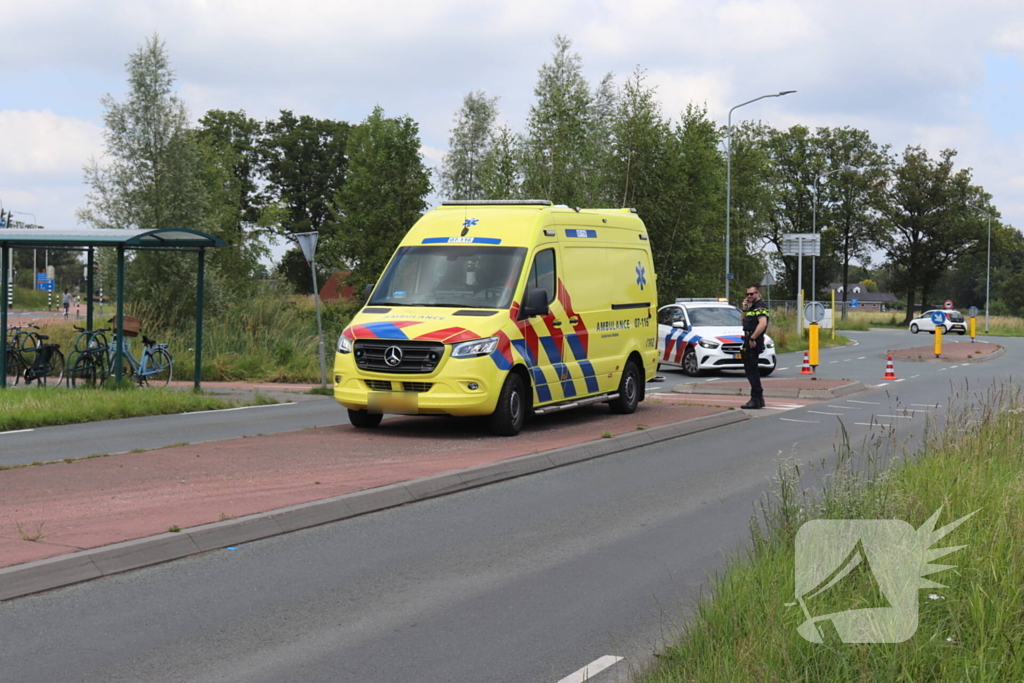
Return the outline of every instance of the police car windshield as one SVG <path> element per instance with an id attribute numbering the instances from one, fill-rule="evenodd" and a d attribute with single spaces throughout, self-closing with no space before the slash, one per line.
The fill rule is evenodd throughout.
<path id="1" fill-rule="evenodd" d="M 721 306 L 723 307 L 711 307 L 693 308 L 687 309 L 693 326 L 742 326 L 742 319 L 740 311 L 733 307 Z"/>
<path id="2" fill-rule="evenodd" d="M 388 267 L 368 304 L 378 305 L 508 309 L 511 304 L 527 252 L 526 248 L 498 247 L 470 244 L 405 247 L 401 247 Z"/>

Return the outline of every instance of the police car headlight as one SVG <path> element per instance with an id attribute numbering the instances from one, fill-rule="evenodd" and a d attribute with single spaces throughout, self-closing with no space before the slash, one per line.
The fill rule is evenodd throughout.
<path id="1" fill-rule="evenodd" d="M 460 343 L 453 346 L 451 358 L 468 358 L 489 355 L 497 348 L 499 337 L 490 337 L 492 338 L 481 339 Z"/>
<path id="2" fill-rule="evenodd" d="M 710 349 L 714 349 L 719 348 L 721 344 L 719 342 L 705 339 L 701 339 L 698 343 L 702 347 Z"/>
<path id="3" fill-rule="evenodd" d="M 767 348 L 774 348 L 774 346 L 775 346 L 773 341 L 770 340 L 765 342 L 767 343 L 765 344 Z"/>
<path id="4" fill-rule="evenodd" d="M 339 337 L 337 348 L 338 353 L 351 353 L 353 346 L 352 340 L 347 337 L 343 335 Z"/>

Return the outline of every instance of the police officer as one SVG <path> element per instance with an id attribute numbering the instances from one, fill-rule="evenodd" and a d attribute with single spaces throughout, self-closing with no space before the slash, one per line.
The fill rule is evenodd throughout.
<path id="1" fill-rule="evenodd" d="M 743 306 L 743 362 L 745 373 L 751 387 L 750 401 L 742 406 L 743 409 L 759 409 L 765 406 L 759 368 L 759 357 L 765 348 L 765 336 L 770 317 L 768 307 L 761 298 L 759 286 L 755 284 L 747 287 L 746 296 Z"/>

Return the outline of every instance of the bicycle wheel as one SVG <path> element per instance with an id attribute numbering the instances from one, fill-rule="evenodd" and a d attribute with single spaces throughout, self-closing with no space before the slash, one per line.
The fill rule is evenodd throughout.
<path id="1" fill-rule="evenodd" d="M 41 385 L 45 386 L 49 383 L 59 385 L 64 376 L 65 368 L 65 358 L 61 350 L 56 348 L 52 350 L 45 372 L 39 380 Z"/>
<path id="2" fill-rule="evenodd" d="M 148 357 L 146 361 L 146 368 L 142 378 L 143 383 L 147 386 L 165 387 L 170 383 L 172 372 L 172 358 L 167 350 L 160 348 L 156 348 Z"/>
<path id="3" fill-rule="evenodd" d="M 15 337 L 15 345 L 20 353 L 23 369 L 22 374 L 24 374 L 24 369 L 31 368 L 33 365 L 37 354 L 41 349 L 44 342 L 39 338 L 39 334 L 35 332 L 28 332 L 22 331 Z"/>
<path id="4" fill-rule="evenodd" d="M 15 349 L 8 349 L 6 356 L 6 369 L 5 373 L 7 386 L 14 386 L 18 384 L 20 378 L 24 368 L 21 359 L 20 353 Z"/>
<path id="5" fill-rule="evenodd" d="M 98 353 L 85 352 L 77 356 L 68 373 L 69 385 L 76 387 L 97 387 L 101 385 L 106 375 L 107 364 L 103 355 Z"/>

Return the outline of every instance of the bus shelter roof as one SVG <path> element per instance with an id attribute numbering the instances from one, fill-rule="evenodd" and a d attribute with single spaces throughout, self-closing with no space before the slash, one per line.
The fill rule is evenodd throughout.
<path id="1" fill-rule="evenodd" d="M 50 228 L 20 229 L 0 229 L 0 244 L 6 247 L 23 248 L 124 247 L 128 249 L 162 248 L 167 249 L 189 249 L 228 246 L 218 237 L 194 230 L 182 228 L 170 228 L 146 230 L 140 229 L 56 229 Z"/>

